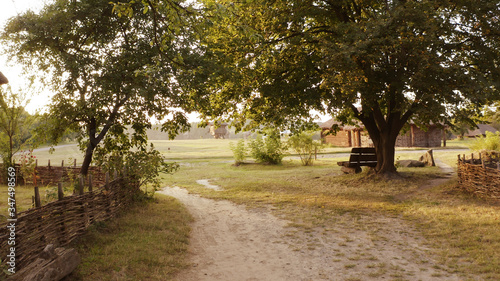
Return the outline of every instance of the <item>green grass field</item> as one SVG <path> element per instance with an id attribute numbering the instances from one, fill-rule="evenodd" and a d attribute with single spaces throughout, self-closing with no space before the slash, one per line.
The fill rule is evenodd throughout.
<path id="1" fill-rule="evenodd" d="M 163 176 L 163 186 L 179 186 L 209 198 L 230 200 L 237 203 L 258 207 L 272 205 L 279 214 L 302 225 L 323 226 L 336 223 L 334 217 L 339 214 L 360 214 L 364 216 L 391 216 L 405 219 L 417 228 L 440 253 L 439 261 L 451 270 L 463 275 L 465 280 L 500 280 L 500 202 L 492 200 L 475 198 L 456 189 L 456 177 L 444 184 L 430 189 L 422 189 L 428 180 L 442 177 L 438 167 L 414 168 L 400 168 L 401 179 L 387 181 L 376 178 L 364 172 L 356 175 L 343 175 L 336 162 L 347 158 L 331 158 L 337 153 L 344 153 L 350 150 L 345 148 L 328 148 L 320 155 L 328 158 L 319 158 L 311 167 L 304 167 L 296 157 L 287 157 L 282 165 L 276 166 L 256 164 L 249 160 L 247 165 L 234 166 L 229 143 L 236 140 L 205 140 L 154 141 L 155 146 L 169 159 L 181 163 L 181 168 L 176 174 Z M 159 272 L 147 280 L 169 280 L 173 273 L 185 266 L 185 247 L 190 219 L 181 206 L 174 200 L 158 195 L 156 203 L 139 206 L 115 220 L 95 227 L 76 244 L 83 257 L 82 265 L 71 280 L 115 280 L 124 276 L 125 280 L 142 280 L 141 271 Z M 156 250 L 158 239 L 149 237 L 147 241 L 137 241 L 132 237 L 162 235 L 168 227 L 183 230 L 173 239 L 174 243 L 161 251 L 171 254 L 161 257 L 161 262 L 145 258 Z M 456 168 L 457 154 L 470 153 L 459 149 L 467 148 L 467 141 L 449 141 L 446 149 L 434 151 L 434 157 Z M 55 154 L 41 153 L 35 154 L 42 162 L 50 159 L 67 160 L 69 155 L 78 156 L 76 147 L 67 146 L 56 150 Z M 22 197 L 23 207 L 28 209 L 31 203 L 30 187 L 19 187 L 18 197 Z M 417 159 L 420 154 L 412 149 L 398 149 L 396 156 L 400 159 Z M 207 189 L 195 182 L 199 179 L 209 179 L 211 183 L 219 185 L 225 190 L 218 192 Z M 135 255 L 134 246 L 137 242 L 142 244 L 143 258 L 134 259 L 131 254 Z M 168 220 L 164 215 L 166 211 L 181 214 L 173 220 Z M 0 208 L 5 209 L 6 195 L 1 193 Z M 172 259 L 179 262 L 167 262 Z"/>

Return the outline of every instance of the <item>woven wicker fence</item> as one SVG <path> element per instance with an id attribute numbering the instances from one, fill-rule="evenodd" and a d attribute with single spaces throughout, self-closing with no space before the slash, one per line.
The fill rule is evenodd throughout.
<path id="1" fill-rule="evenodd" d="M 490 153 L 486 156 L 479 154 L 479 157 L 472 155 L 467 159 L 466 155 L 458 155 L 457 174 L 458 174 L 459 188 L 476 195 L 480 197 L 486 197 L 500 199 L 500 154 L 496 153 Z"/>
<path id="2" fill-rule="evenodd" d="M 60 166 L 51 165 L 51 161 L 48 160 L 48 166 L 38 166 L 38 160 L 35 170 L 36 171 L 37 183 L 41 185 L 56 185 L 60 182 L 67 182 L 74 178 L 79 174 L 81 167 L 76 166 L 76 161 L 71 165 L 65 165 L 64 161 L 62 161 Z M 89 174 L 93 177 L 92 181 L 96 186 L 103 185 L 105 181 L 104 174 L 99 167 L 91 166 L 89 169 Z M 22 184 L 33 183 L 32 175 L 26 180 L 20 172 L 20 165 L 16 163 L 16 182 Z M 6 181 L 5 174 L 0 172 L 0 182 L 5 183 Z M 0 164 L 0 171 L 2 168 L 2 164 Z"/>
<path id="3" fill-rule="evenodd" d="M 34 261 L 48 244 L 53 244 L 57 246 L 65 246 L 85 232 L 88 227 L 94 222 L 103 221 L 112 217 L 131 202 L 139 190 L 136 184 L 131 183 L 128 177 L 120 177 L 110 182 L 99 189 L 78 195 L 63 197 L 56 201 L 40 207 L 28 210 L 17 215 L 16 230 L 16 269 L 18 270 Z M 10 233 L 5 224 L 0 226 L 0 257 L 6 257 L 9 252 L 8 240 Z"/>

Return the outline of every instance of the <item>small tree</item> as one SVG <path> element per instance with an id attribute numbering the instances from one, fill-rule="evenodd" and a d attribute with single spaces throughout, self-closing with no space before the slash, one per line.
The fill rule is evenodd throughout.
<path id="1" fill-rule="evenodd" d="M 0 155 L 6 167 L 14 164 L 13 156 L 18 152 L 29 142 L 31 135 L 29 131 L 30 127 L 34 124 L 35 117 L 25 111 L 25 106 L 29 103 L 29 99 L 21 93 L 13 93 L 9 87 L 6 91 L 0 88 Z"/>
<path id="2" fill-rule="evenodd" d="M 315 153 L 321 149 L 322 145 L 320 141 L 315 141 L 312 137 L 315 132 L 309 131 L 311 132 L 302 132 L 298 134 L 291 136 L 288 141 L 288 146 L 294 150 L 299 156 L 303 165 L 305 166 L 309 166 L 313 164 L 314 158 Z"/>

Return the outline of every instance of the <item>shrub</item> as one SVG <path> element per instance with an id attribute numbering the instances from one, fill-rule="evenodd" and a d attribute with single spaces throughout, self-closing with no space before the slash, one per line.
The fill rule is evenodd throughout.
<path id="1" fill-rule="evenodd" d="M 281 164 L 286 152 L 286 144 L 281 141 L 279 132 L 276 130 L 266 130 L 264 138 L 260 135 L 255 139 L 251 141 L 249 145 L 251 150 L 251 155 L 256 161 L 260 163 L 275 164 Z"/>
<path id="2" fill-rule="evenodd" d="M 314 135 L 314 132 L 301 132 L 300 134 L 291 136 L 288 141 L 288 146 L 294 150 L 299 156 L 303 165 L 308 166 L 312 165 L 314 160 L 313 156 L 314 156 L 316 152 L 320 151 L 322 147 L 321 141 L 317 141 L 313 140 L 312 136 Z"/>
<path id="3" fill-rule="evenodd" d="M 480 136 L 473 142 L 469 146 L 470 149 L 474 151 L 483 151 L 487 152 L 496 151 L 500 151 L 500 132 L 493 133 L 488 131 L 487 130 L 485 138 L 484 136 Z"/>
<path id="4" fill-rule="evenodd" d="M 231 150 L 232 150 L 235 161 L 235 165 L 236 163 L 237 165 L 243 163 L 246 157 L 247 149 L 245 146 L 245 142 L 244 139 L 240 139 L 235 145 L 231 141 L 230 146 Z"/>
<path id="5" fill-rule="evenodd" d="M 166 159 L 162 156 L 160 152 L 151 147 L 151 150 L 143 150 L 128 152 L 125 157 L 125 165 L 128 175 L 134 178 L 138 183 L 140 187 L 143 187 L 146 195 L 153 196 L 160 186 L 161 181 L 160 178 L 160 173 L 165 173 L 169 174 L 173 173 L 179 169 L 179 164 L 166 162 Z M 152 187 L 152 190 L 148 191 L 148 187 Z"/>
<path id="6" fill-rule="evenodd" d="M 128 175 L 127 176 L 134 181 L 137 185 L 142 188 L 147 196 L 153 196 L 155 192 L 161 186 L 160 173 L 165 173 L 170 174 L 178 170 L 180 164 L 174 163 L 168 163 L 164 157 L 151 145 L 150 149 L 144 148 L 139 148 L 134 151 L 119 151 L 115 153 L 107 154 L 99 158 L 99 164 L 107 171 L 111 173 L 115 171 L 121 173 L 125 167 Z M 149 187 L 153 187 L 152 188 L 148 190 Z"/>

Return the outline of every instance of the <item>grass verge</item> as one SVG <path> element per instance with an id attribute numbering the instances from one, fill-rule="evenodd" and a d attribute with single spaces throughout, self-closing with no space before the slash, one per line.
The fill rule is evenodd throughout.
<path id="1" fill-rule="evenodd" d="M 82 257 L 82 262 L 75 272 L 66 277 L 65 281 L 93 280 L 172 280 L 176 273 L 187 266 L 186 253 L 189 241 L 190 223 L 192 218 L 182 204 L 170 197 L 157 194 L 154 202 L 148 203 L 144 202 L 138 203 L 116 218 L 107 222 L 95 225 L 83 236 L 74 242 L 72 246 L 76 248 Z"/>
<path id="2" fill-rule="evenodd" d="M 468 274 L 474 281 L 478 277 L 482 280 L 500 280 L 500 202 L 490 199 L 475 198 L 456 189 L 457 180 L 453 179 L 447 183 L 421 193 L 402 203 L 401 211 L 406 218 L 416 223 L 418 227 L 427 239 L 431 242 L 433 246 L 441 251 L 440 261 L 456 271 Z"/>

